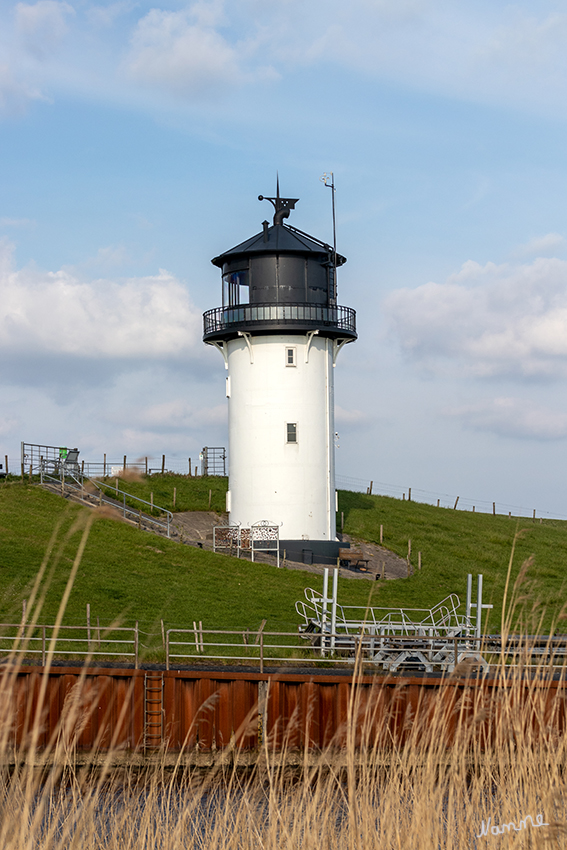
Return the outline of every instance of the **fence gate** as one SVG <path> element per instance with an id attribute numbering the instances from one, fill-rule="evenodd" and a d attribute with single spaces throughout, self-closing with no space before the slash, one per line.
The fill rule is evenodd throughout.
<path id="1" fill-rule="evenodd" d="M 225 447 L 204 447 L 200 453 L 201 467 L 201 476 L 219 476 L 226 477 L 226 451 Z"/>

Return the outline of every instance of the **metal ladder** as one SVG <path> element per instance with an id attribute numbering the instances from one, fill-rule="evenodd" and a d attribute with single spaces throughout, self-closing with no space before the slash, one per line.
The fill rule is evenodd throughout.
<path id="1" fill-rule="evenodd" d="M 160 748 L 163 741 L 163 729 L 164 707 L 163 701 L 164 679 L 161 671 L 147 671 L 144 678 L 144 751 Z"/>

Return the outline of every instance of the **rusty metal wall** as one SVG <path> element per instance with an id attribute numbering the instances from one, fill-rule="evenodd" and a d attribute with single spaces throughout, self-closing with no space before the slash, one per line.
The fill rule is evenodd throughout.
<path id="1" fill-rule="evenodd" d="M 443 735 L 450 744 L 458 717 L 475 717 L 477 733 L 488 742 L 502 701 L 494 697 L 499 683 L 492 681 L 406 677 L 361 677 L 354 686 L 349 676 L 290 673 L 274 675 L 223 671 L 159 671 L 153 670 L 52 668 L 46 677 L 39 667 L 22 667 L 14 671 L 4 670 L 0 682 L 0 720 L 16 747 L 29 747 L 35 733 L 38 748 L 74 743 L 80 751 L 117 749 L 132 752 L 161 748 L 172 752 L 222 750 L 232 746 L 245 753 L 264 745 L 273 751 L 341 747 L 346 743 L 349 728 L 355 745 L 402 744 L 411 726 L 406 720 L 428 724 L 434 716 L 439 720 L 441 708 Z M 543 702 L 527 719 L 536 733 L 539 727 L 564 733 L 566 710 L 565 680 L 538 684 Z M 162 705 L 155 708 L 150 719 L 143 694 L 147 679 L 155 690 L 156 680 L 162 684 Z M 161 724 L 155 724 L 155 716 L 161 710 Z M 151 720 L 153 732 L 148 736 L 146 726 Z M 529 688 L 526 682 L 526 706 Z"/>

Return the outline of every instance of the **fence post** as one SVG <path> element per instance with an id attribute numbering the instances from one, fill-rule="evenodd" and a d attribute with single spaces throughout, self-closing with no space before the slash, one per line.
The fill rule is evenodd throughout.
<path id="1" fill-rule="evenodd" d="M 166 633 L 165 651 L 166 655 L 166 669 L 168 672 L 170 668 L 169 661 L 169 637 L 170 633 L 169 629 Z"/>
<path id="2" fill-rule="evenodd" d="M 44 668 L 45 664 L 46 644 L 46 627 L 42 625 L 42 665 Z"/>
<path id="3" fill-rule="evenodd" d="M 454 660 L 455 668 L 458 664 L 458 639 L 459 638 L 455 637 L 453 638 L 454 642 Z"/>
<path id="4" fill-rule="evenodd" d="M 139 638 L 138 621 L 136 621 L 135 628 L 135 669 L 139 669 Z"/>
<path id="5" fill-rule="evenodd" d="M 263 632 L 261 632 L 260 635 L 260 673 L 263 674 L 264 672 L 264 666 L 263 645 Z"/>
<path id="6" fill-rule="evenodd" d="M 7 476 L 9 471 L 8 466 L 8 455 L 5 455 L 5 464 L 6 474 Z"/>
<path id="7" fill-rule="evenodd" d="M 103 472 L 103 478 L 107 477 L 106 476 L 106 453 L 104 453 Z"/>
<path id="8" fill-rule="evenodd" d="M 90 619 L 90 603 L 86 604 L 87 627 L 88 652 L 90 649 L 91 636 Z"/>
<path id="9" fill-rule="evenodd" d="M 164 623 L 163 619 L 160 620 L 161 624 L 162 640 L 162 644 L 164 651 L 165 649 L 165 634 Z"/>
<path id="10" fill-rule="evenodd" d="M 163 475 L 165 472 L 165 455 L 162 455 L 162 469 L 161 471 Z"/>
<path id="11" fill-rule="evenodd" d="M 123 470 L 124 472 L 126 471 L 126 467 L 127 455 L 123 456 Z"/>

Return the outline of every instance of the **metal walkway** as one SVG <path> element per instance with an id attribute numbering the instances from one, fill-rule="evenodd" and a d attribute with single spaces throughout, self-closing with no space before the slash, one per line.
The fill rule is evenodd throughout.
<path id="1" fill-rule="evenodd" d="M 364 659 L 390 672 L 411 668 L 432 672 L 436 670 L 451 672 L 463 661 L 484 671 L 488 671 L 488 664 L 480 653 L 481 625 L 482 611 L 493 606 L 482 604 L 482 575 L 478 576 L 477 601 L 472 603 L 472 575 L 468 575 L 466 613 L 459 613 L 460 599 L 456 594 L 451 594 L 431 609 L 414 609 L 350 606 L 339 605 L 337 597 L 338 570 L 334 569 L 332 596 L 328 595 L 328 570 L 325 571 L 323 594 L 308 587 L 304 590 L 306 599 L 298 601 L 295 607 L 303 621 L 299 632 L 315 646 L 320 647 L 321 657 L 361 653 Z M 474 620 L 471 612 L 476 609 Z"/>

